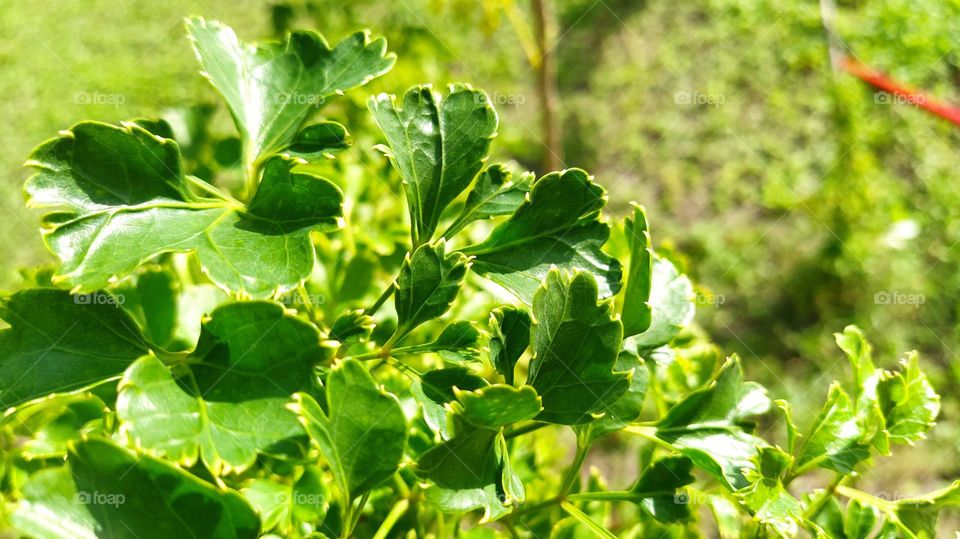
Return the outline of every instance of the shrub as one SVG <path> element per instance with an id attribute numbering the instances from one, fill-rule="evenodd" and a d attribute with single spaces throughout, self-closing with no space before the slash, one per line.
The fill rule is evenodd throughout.
<path id="1" fill-rule="evenodd" d="M 823 537 L 931 537 L 941 508 L 957 502 L 957 485 L 915 497 L 884 499 L 851 486 L 873 457 L 922 439 L 939 412 L 939 399 L 911 353 L 894 372 L 876 367 L 862 333 L 850 326 L 836 340 L 851 364 L 852 381 L 831 384 L 823 409 L 800 434 L 788 403 L 770 400 L 762 386 L 745 380 L 738 357 L 725 359 L 690 323 L 696 301 L 690 281 L 666 258 L 652 251 L 645 210 L 636 205 L 621 225 L 604 218 L 605 192 L 584 170 L 570 169 L 539 177 L 485 161 L 499 121 L 485 93 L 464 85 L 412 88 L 399 98 L 379 94 L 368 101 L 392 168 L 343 154 L 353 140 L 339 122 L 312 119 L 318 106 L 387 72 L 395 62 L 384 41 L 359 32 L 332 47 L 315 32 L 292 32 L 283 43 L 244 44 L 224 25 L 191 18 L 186 26 L 205 75 L 226 103 L 240 135 L 239 152 L 224 140 L 203 146 L 162 120 L 78 124 L 35 149 L 27 164 L 36 171 L 24 187 L 29 205 L 51 209 L 42 217 L 44 241 L 60 264 L 28 274 L 35 285 L 5 298 L 1 314 L 10 326 L 0 333 L 0 397 L 5 408 L 3 487 L 5 521 L 16 533 L 36 537 L 316 537 L 665 536 L 791 536 L 802 530 Z M 640 469 L 629 479 L 582 470 L 592 448 L 612 441 L 639 456 Z M 821 486 L 802 494 L 794 480 L 811 474 Z M 562 449 L 569 436 L 577 442 L 572 456 Z M 784 428 L 756 427 L 766 417 Z"/>

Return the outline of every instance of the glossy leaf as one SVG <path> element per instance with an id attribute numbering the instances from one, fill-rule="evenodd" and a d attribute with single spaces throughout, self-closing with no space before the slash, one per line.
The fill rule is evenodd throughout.
<path id="1" fill-rule="evenodd" d="M 411 385 L 411 391 L 417 401 L 421 406 L 424 419 L 428 426 L 444 440 L 451 438 L 452 433 L 448 423 L 449 411 L 445 404 L 457 400 L 456 390 L 473 391 L 487 386 L 488 382 L 473 371 L 465 367 L 451 367 L 428 371 L 421 376 L 419 380 L 414 379 Z"/>
<path id="2" fill-rule="evenodd" d="M 350 146 L 348 133 L 344 125 L 331 121 L 323 121 L 306 126 L 294 136 L 288 147 L 284 148 L 284 153 L 311 161 L 315 161 L 323 157 L 332 159 L 334 153 L 345 150 Z"/>
<path id="3" fill-rule="evenodd" d="M 395 302 L 398 319 L 397 335 L 402 337 L 421 324 L 444 314 L 450 307 L 461 287 L 468 268 L 468 259 L 458 252 L 447 253 L 445 241 L 440 240 L 435 243 L 421 246 L 404 260 L 396 285 Z"/>
<path id="4" fill-rule="evenodd" d="M 432 482 L 433 486 L 427 489 L 427 498 L 444 512 L 461 513 L 480 509 L 484 511 L 483 522 L 497 519 L 509 513 L 511 507 L 524 501 L 523 486 L 515 475 L 509 463 L 506 443 L 501 434 L 494 430 L 473 427 L 468 425 L 460 425 L 455 436 L 421 455 L 417 462 L 416 471 L 419 476 Z"/>
<path id="5" fill-rule="evenodd" d="M 704 387 L 693 392 L 669 409 L 666 415 L 656 424 L 656 436 L 665 441 L 693 460 L 695 464 L 732 490 L 744 487 L 749 483 L 743 475 L 743 470 L 754 468 L 751 461 L 758 449 L 767 445 L 763 440 L 748 433 L 749 418 L 766 412 L 771 405 L 764 389 L 757 384 L 743 381 L 743 374 L 739 358 L 733 356 L 721 369 L 714 379 Z"/>
<path id="6" fill-rule="evenodd" d="M 36 149 L 27 164 L 39 170 L 26 184 L 27 201 L 31 206 L 67 208 L 44 217 L 44 237 L 49 249 L 62 261 L 54 282 L 66 283 L 83 292 L 99 289 L 127 274 L 159 254 L 167 252 L 196 252 L 202 266 L 213 281 L 228 289 L 255 296 L 267 296 L 296 286 L 312 272 L 315 257 L 310 232 L 338 228 L 343 193 L 328 180 L 292 170 L 299 162 L 285 157 L 275 157 L 266 163 L 260 188 L 247 207 L 228 200 L 200 198 L 189 191 L 177 145 L 169 139 L 158 138 L 132 123 L 118 126 L 86 121 Z"/>
<path id="7" fill-rule="evenodd" d="M 450 88 L 447 96 L 442 98 L 433 92 L 430 86 L 418 86 L 407 91 L 400 102 L 393 96 L 381 94 L 370 99 L 369 108 L 388 142 L 390 148 L 382 148 L 403 180 L 410 217 L 414 246 L 429 242 L 435 233 L 443 210 L 468 187 L 486 159 L 491 139 L 495 136 L 498 123 L 497 116 L 485 93 L 456 84 Z"/>
<path id="8" fill-rule="evenodd" d="M 663 258 L 654 258 L 649 302 L 651 306 L 651 321 L 648 328 L 641 333 L 630 338 L 632 345 L 641 350 L 656 348 L 670 343 L 687 324 L 691 323 L 695 310 L 694 297 L 692 284 L 686 276 L 681 274 L 671 262 Z"/>
<path id="9" fill-rule="evenodd" d="M 476 361 L 480 354 L 480 347 L 481 333 L 473 322 L 465 321 L 457 321 L 445 327 L 434 341 L 426 343 L 395 348 L 391 354 L 395 356 L 412 355 L 427 353 L 435 353 L 447 363 L 458 364 Z"/>
<path id="10" fill-rule="evenodd" d="M 397 398 L 379 387 L 361 363 L 355 360 L 345 360 L 334 366 L 328 374 L 325 387 L 327 402 L 326 413 L 308 393 L 297 393 L 294 408 L 310 436 L 332 469 L 338 486 L 341 504 L 348 504 L 352 498 L 367 492 L 389 477 L 396 471 L 402 457 L 407 437 L 406 419 Z"/>
<path id="11" fill-rule="evenodd" d="M 640 418 L 650 381 L 650 371 L 643 360 L 630 351 L 622 350 L 619 354 L 614 368 L 616 372 L 632 372 L 629 388 L 622 396 L 604 410 L 603 416 L 588 424 L 584 428 L 588 431 L 587 436 L 590 440 L 595 440 L 607 434 L 618 431 Z"/>
<path id="12" fill-rule="evenodd" d="M 572 272 L 577 270 L 591 273 L 597 282 L 601 298 L 609 297 L 619 291 L 622 271 L 619 262 L 600 250 L 610 234 L 609 225 L 600 220 L 600 210 L 606 205 L 606 193 L 581 169 L 570 169 L 548 174 L 535 182 L 526 199 L 507 220 L 496 227 L 484 242 L 465 248 L 464 253 L 476 257 L 473 269 L 478 273 L 505 287 L 529 304 L 553 267 Z"/>
<path id="13" fill-rule="evenodd" d="M 200 458 L 214 474 L 245 470 L 254 463 L 258 454 L 285 439 L 303 433 L 296 418 L 286 407 L 293 392 L 311 389 L 312 367 L 330 354 L 322 347 L 319 333 L 312 325 L 288 313 L 280 304 L 269 302 L 229 303 L 215 310 L 204 326 L 199 343 L 187 361 L 188 372 L 173 372 L 152 355 L 142 358 L 129 368 L 121 381 L 117 407 L 123 433 L 148 452 L 190 465 Z"/>
<path id="14" fill-rule="evenodd" d="M 468 195 L 463 209 L 457 218 L 442 235 L 449 239 L 472 222 L 499 216 L 510 215 L 524 202 L 526 195 L 531 189 L 535 176 L 531 173 L 525 173 L 514 183 L 512 175 L 503 165 L 496 164 L 486 168 L 477 178 L 472 189 Z"/>
<path id="15" fill-rule="evenodd" d="M 615 316 L 611 301 L 599 301 L 597 285 L 591 274 L 580 272 L 571 276 L 552 270 L 533 301 L 533 313 L 536 323 L 534 334 L 534 356 L 530 363 L 527 383 L 535 388 L 542 399 L 544 411 L 537 418 L 542 421 L 571 425 L 592 421 L 593 416 L 615 403 L 627 390 L 630 384 L 630 373 L 613 371 L 622 339 L 622 326 Z"/>
<path id="16" fill-rule="evenodd" d="M 822 467 L 846 474 L 852 472 L 857 464 L 869 456 L 869 439 L 865 440 L 853 403 L 848 395 L 837 383 L 830 387 L 827 400 L 813 425 L 802 446 L 796 461 L 796 466 L 800 471 L 815 467 Z"/>
<path id="17" fill-rule="evenodd" d="M 69 392 L 98 384 L 111 377 L 118 377 L 129 364 L 149 351 L 149 346 L 133 318 L 120 307 L 121 299 L 104 293 L 73 295 L 65 291 L 50 289 L 26 289 L 6 298 L 0 306 L 0 315 L 11 327 L 0 331 L 0 408 L 4 409 L 57 392 Z"/>
<path id="18" fill-rule="evenodd" d="M 206 77 L 223 97 L 244 140 L 244 162 L 248 167 L 288 145 L 313 110 L 328 98 L 364 84 L 390 70 L 395 62 L 395 56 L 386 52 L 386 42 L 381 38 L 373 40 L 364 32 L 357 32 L 331 48 L 321 34 L 311 31 L 297 31 L 290 34 L 283 43 L 273 42 L 254 45 L 240 42 L 233 30 L 215 21 L 192 18 L 186 21 L 187 32 Z"/>
<path id="19" fill-rule="evenodd" d="M 623 294 L 621 316 L 624 326 L 624 335 L 628 337 L 642 333 L 649 329 L 652 319 L 652 308 L 650 302 L 652 283 L 653 254 L 645 210 L 641 206 L 633 204 L 633 215 L 625 219 L 624 230 L 630 249 L 629 269 Z"/>
<path id="20" fill-rule="evenodd" d="M 529 312 L 523 309 L 512 307 L 500 307 L 491 312 L 489 323 L 491 330 L 491 335 L 489 343 L 489 356 L 494 367 L 504 378 L 508 385 L 514 385 L 515 366 L 517 362 L 529 346 L 531 338 L 532 320 Z"/>
<path id="21" fill-rule="evenodd" d="M 534 389 L 530 386 L 522 386 L 518 388 L 506 385 L 496 384 L 469 391 L 455 389 L 456 401 L 451 404 L 451 410 L 464 420 L 476 426 L 495 429 L 520 421 L 532 419 L 538 415 L 542 410 L 541 400 Z"/>
<path id="22" fill-rule="evenodd" d="M 151 457 L 136 455 L 105 440 L 91 439 L 73 445 L 68 459 L 78 494 L 98 524 L 98 536 L 122 539 L 145 539 L 179 537 L 204 537 L 212 539 L 256 538 L 259 534 L 260 522 L 253 510 L 236 492 L 220 490 L 176 467 Z"/>
<path id="23" fill-rule="evenodd" d="M 666 523 L 681 521 L 690 517 L 689 499 L 677 493 L 679 489 L 694 482 L 696 478 L 691 474 L 693 467 L 693 463 L 689 458 L 682 456 L 670 456 L 659 459 L 646 468 L 632 488 L 631 493 L 642 498 L 640 502 L 641 507 L 657 520 Z"/>

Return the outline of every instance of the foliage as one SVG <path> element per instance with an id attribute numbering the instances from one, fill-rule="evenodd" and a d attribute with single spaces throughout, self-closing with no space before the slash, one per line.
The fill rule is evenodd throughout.
<path id="1" fill-rule="evenodd" d="M 1 422 L 3 524 L 30 537 L 236 537 L 565 536 L 784 536 L 933 537 L 940 511 L 960 501 L 960 482 L 933 492 L 888 501 L 852 486 L 857 474 L 898 447 L 921 442 L 939 414 L 940 400 L 913 352 L 894 370 L 877 367 L 863 333 L 851 325 L 835 338 L 850 362 L 851 381 L 832 384 L 820 413 L 799 427 L 787 402 L 772 403 L 763 386 L 746 380 L 738 356 L 723 360 L 693 323 L 693 284 L 669 258 L 652 250 L 646 213 L 638 206 L 622 224 L 605 216 L 606 193 L 587 172 L 573 168 L 539 176 L 485 161 L 499 121 L 486 93 L 456 84 L 443 93 L 418 85 L 401 98 L 377 94 L 369 100 L 391 167 L 362 148 L 344 152 L 350 138 L 344 125 L 314 115 L 332 99 L 385 73 L 394 62 L 383 41 L 358 32 L 332 48 L 315 32 L 293 32 L 282 43 L 244 44 L 224 25 L 191 18 L 186 26 L 205 74 L 227 104 L 240 135 L 239 156 L 215 170 L 189 157 L 202 154 L 162 120 L 78 124 L 33 151 L 27 203 L 50 210 L 42 217 L 44 239 L 60 265 L 33 273 L 33 286 L 6 297 L 1 314 L 10 327 L 0 331 L 0 401 L 8 411 Z M 640 468 L 626 485 L 582 469 L 593 448 L 617 439 L 639 454 Z M 573 458 L 556 450 L 566 435 L 577 439 Z M 758 425 L 775 418 L 784 423 L 785 437 Z"/>

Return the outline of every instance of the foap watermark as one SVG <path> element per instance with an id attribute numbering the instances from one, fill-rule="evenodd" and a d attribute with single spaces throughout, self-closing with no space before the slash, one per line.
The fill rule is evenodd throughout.
<path id="1" fill-rule="evenodd" d="M 709 503 L 709 496 L 706 494 L 698 492 L 692 492 L 684 490 L 677 490 L 674 495 L 674 503 L 678 505 L 705 505 Z"/>
<path id="2" fill-rule="evenodd" d="M 887 104 L 906 105 L 919 106 L 925 104 L 927 100 L 926 96 L 922 95 L 907 95 L 882 91 L 874 92 L 874 104 Z"/>
<path id="3" fill-rule="evenodd" d="M 326 304 L 326 296 L 319 294 L 301 294 L 296 291 L 290 291 L 276 298 L 277 301 L 289 307 L 309 305 L 316 306 Z"/>
<path id="4" fill-rule="evenodd" d="M 92 292 L 94 293 L 82 294 L 74 294 L 73 297 L 74 303 L 78 305 L 111 305 L 119 307 L 125 303 L 125 297 L 121 294 L 110 294 L 103 292 Z"/>
<path id="5" fill-rule="evenodd" d="M 725 295 L 712 292 L 700 292 L 695 295 L 694 301 L 697 306 L 714 306 L 719 307 L 725 303 Z"/>
<path id="6" fill-rule="evenodd" d="M 874 305 L 909 305 L 917 308 L 925 303 L 925 296 L 922 294 L 913 294 L 894 291 L 880 291 L 874 294 Z"/>
<path id="7" fill-rule="evenodd" d="M 73 103 L 77 105 L 94 105 L 121 106 L 126 102 L 126 98 L 124 94 L 114 93 L 88 92 L 76 92 L 73 97 Z"/>
<path id="8" fill-rule="evenodd" d="M 679 91 L 674 94 L 674 104 L 680 106 L 710 106 L 717 108 L 723 105 L 726 100 L 724 94 L 707 94 L 696 91 Z"/>
<path id="9" fill-rule="evenodd" d="M 76 500 L 85 505 L 98 505 L 111 506 L 115 508 L 124 504 L 126 500 L 126 496 L 121 493 L 104 493 L 96 491 L 93 492 L 79 491 L 76 494 Z"/>
<path id="10" fill-rule="evenodd" d="M 321 507 L 326 503 L 326 499 L 324 495 L 314 493 L 294 492 L 291 494 L 280 494 L 278 498 L 281 504 L 285 504 L 289 502 L 295 505 L 307 507 Z"/>
<path id="11" fill-rule="evenodd" d="M 279 105 L 311 105 L 318 106 L 323 104 L 326 98 L 321 95 L 307 93 L 293 92 L 294 93 L 280 94 L 276 95 L 274 98 L 275 103 Z"/>
<path id="12" fill-rule="evenodd" d="M 479 104 L 488 103 L 495 106 L 504 107 L 502 106 L 517 107 L 521 106 L 525 103 L 526 99 L 524 94 L 503 93 L 495 92 L 489 95 L 479 91 L 476 95 L 476 99 Z"/>

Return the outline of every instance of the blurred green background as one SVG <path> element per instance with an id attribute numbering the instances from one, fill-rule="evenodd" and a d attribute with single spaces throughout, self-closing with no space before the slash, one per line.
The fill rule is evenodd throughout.
<path id="1" fill-rule="evenodd" d="M 957 180 L 960 129 L 910 104 L 896 103 L 850 75 L 832 70 L 818 3 L 789 0 L 542 0 L 359 0 L 350 2 L 225 0 L 146 2 L 92 0 L 5 2 L 0 13 L 0 124 L 7 128 L 0 150 L 6 230 L 0 245 L 0 285 L 18 287 L 18 268 L 50 261 L 38 242 L 37 214 L 23 208 L 20 186 L 27 173 L 21 166 L 32 147 L 83 118 L 110 121 L 156 115 L 175 105 L 215 102 L 215 96 L 198 72 L 180 21 L 191 13 L 225 21 L 247 40 L 275 36 L 292 27 L 316 27 L 333 43 L 359 27 L 384 35 L 399 58 L 394 70 L 365 90 L 399 93 L 412 84 L 464 81 L 489 92 L 501 115 L 501 130 L 493 149 L 498 159 L 512 159 L 540 173 L 549 161 L 589 169 L 608 190 L 615 216 L 633 199 L 649 208 L 655 243 L 684 262 L 700 288 L 698 321 L 726 351 L 741 353 L 751 371 L 802 407 L 806 395 L 819 404 L 827 382 L 845 368 L 831 335 L 852 322 L 863 327 L 885 365 L 891 365 L 904 350 L 919 349 L 936 371 L 940 393 L 955 394 L 958 386 L 954 350 L 960 349 L 960 185 Z M 960 0 L 840 0 L 835 24 L 850 53 L 869 65 L 941 99 L 960 103 Z M 551 118 L 557 129 L 552 151 L 545 149 L 550 136 L 542 123 L 542 80 L 556 92 Z M 537 56 L 546 51 L 555 72 L 542 74 Z M 357 132 L 365 120 L 357 106 L 348 127 Z M 214 127 L 228 134 L 230 126 L 222 112 Z M 945 443 L 956 443 L 954 430 L 937 431 Z M 956 399 L 948 399 L 943 416 L 955 416 Z M 544 36 L 538 34 L 537 13 L 544 14 Z"/>

